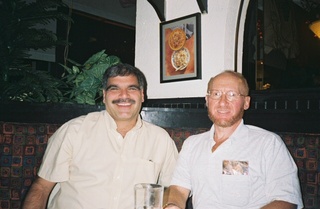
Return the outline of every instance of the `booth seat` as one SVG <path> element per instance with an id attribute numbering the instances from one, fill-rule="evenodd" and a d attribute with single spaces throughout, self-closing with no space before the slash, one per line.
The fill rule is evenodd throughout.
<path id="1" fill-rule="evenodd" d="M 0 185 L 0 209 L 17 209 L 21 208 L 22 203 L 35 177 L 40 164 L 50 136 L 59 128 L 60 124 L 34 123 L 24 123 L 0 122 L 0 170 L 1 174 Z M 320 134 L 279 132 L 278 134 L 281 136 L 291 153 L 296 162 L 299 169 L 299 175 L 305 208 L 308 209 L 320 209 L 320 166 L 319 162 Z M 175 142 L 179 151 L 183 143 L 183 141 L 189 136 L 209 130 L 206 128 L 176 128 L 164 127 Z"/>

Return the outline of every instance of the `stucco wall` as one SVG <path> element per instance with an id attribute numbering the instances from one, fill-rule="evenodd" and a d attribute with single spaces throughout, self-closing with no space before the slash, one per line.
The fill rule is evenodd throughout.
<path id="1" fill-rule="evenodd" d="M 137 0 L 136 30 L 135 65 L 145 73 L 148 81 L 148 98 L 173 98 L 196 97 L 203 97 L 205 94 L 208 80 L 213 76 L 226 69 L 230 69 L 234 70 L 236 64 L 238 72 L 242 72 L 240 63 L 235 63 L 235 56 L 239 59 L 236 59 L 241 62 L 243 27 L 246 8 L 249 0 L 244 1 L 240 23 L 238 45 L 237 54 L 235 53 L 236 33 L 236 27 L 238 19 L 239 6 L 241 1 L 229 0 L 208 0 L 208 14 L 201 14 L 201 51 L 202 79 L 164 83 L 160 83 L 160 34 L 159 27 L 160 21 L 153 7 L 145 0 Z M 166 0 L 165 4 L 166 14 L 166 21 L 174 19 L 195 13 L 200 12 L 197 1 L 176 0 L 172 1 Z"/>

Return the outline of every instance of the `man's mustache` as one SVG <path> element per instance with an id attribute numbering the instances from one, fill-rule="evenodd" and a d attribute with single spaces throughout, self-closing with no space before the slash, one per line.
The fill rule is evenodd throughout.
<path id="1" fill-rule="evenodd" d="M 135 100 L 127 98 L 128 99 L 121 99 L 113 100 L 112 102 L 113 104 L 126 103 L 135 104 L 136 103 Z"/>

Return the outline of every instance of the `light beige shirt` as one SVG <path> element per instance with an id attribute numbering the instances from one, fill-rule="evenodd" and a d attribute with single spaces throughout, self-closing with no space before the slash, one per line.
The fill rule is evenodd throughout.
<path id="1" fill-rule="evenodd" d="M 139 118 L 135 127 L 127 133 L 124 139 L 116 130 L 116 123 L 106 111 L 89 113 L 88 115 L 79 117 L 68 122 L 61 126 L 50 139 L 38 175 L 46 180 L 54 182 L 60 182 L 60 189 L 49 204 L 49 208 L 60 209 L 64 209 L 68 208 L 77 209 L 83 208 L 88 209 L 134 209 L 134 184 L 139 183 L 156 183 L 168 186 L 170 182 L 172 173 L 177 159 L 178 152 L 174 142 L 165 130 L 159 127 L 144 121 Z"/>

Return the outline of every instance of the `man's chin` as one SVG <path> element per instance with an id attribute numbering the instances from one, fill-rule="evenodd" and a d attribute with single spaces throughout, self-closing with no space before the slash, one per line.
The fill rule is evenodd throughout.
<path id="1" fill-rule="evenodd" d="M 213 123 L 218 126 L 225 128 L 226 128 L 236 125 L 234 124 L 238 124 L 241 120 L 243 118 L 233 118 L 231 119 L 215 119 Z"/>
<path id="2" fill-rule="evenodd" d="M 127 119 L 132 118 L 132 114 L 119 114 L 118 117 L 120 119 Z"/>
<path id="3" fill-rule="evenodd" d="M 218 118 L 220 119 L 214 119 L 214 124 L 221 127 L 225 128 L 230 127 L 236 123 L 236 120 L 232 119 L 228 118 L 230 119 L 224 119 Z"/>
<path id="4" fill-rule="evenodd" d="M 136 114 L 130 113 L 120 113 L 118 114 L 117 115 L 117 119 L 120 120 L 124 121 L 125 120 L 131 120 L 132 118 L 139 117 L 134 115 Z"/>
<path id="5" fill-rule="evenodd" d="M 223 121 L 224 122 L 219 121 L 215 121 L 214 124 L 217 126 L 225 128 L 230 127 L 233 125 L 231 122 Z"/>

